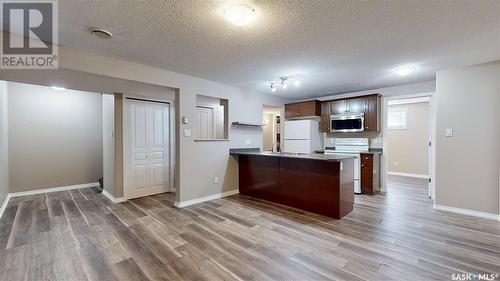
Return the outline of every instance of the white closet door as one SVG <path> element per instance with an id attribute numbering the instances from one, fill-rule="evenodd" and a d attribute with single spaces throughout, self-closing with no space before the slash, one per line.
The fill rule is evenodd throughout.
<path id="1" fill-rule="evenodd" d="M 169 135 L 169 105 L 164 103 L 160 103 L 131 100 L 126 100 L 127 110 L 126 127 L 128 132 L 127 147 L 127 180 L 125 188 L 125 194 L 128 198 L 132 198 L 151 195 L 168 191 L 170 186 L 169 177 L 170 166 Z"/>
<path id="2" fill-rule="evenodd" d="M 159 103 L 152 103 L 148 105 L 148 112 L 151 121 L 147 123 L 150 125 L 150 131 L 149 160 L 151 166 L 149 180 L 150 178 L 150 193 L 156 193 L 167 192 L 170 185 L 169 182 L 170 175 L 169 174 L 170 169 L 169 164 L 169 118 L 169 109 L 167 104 Z"/>

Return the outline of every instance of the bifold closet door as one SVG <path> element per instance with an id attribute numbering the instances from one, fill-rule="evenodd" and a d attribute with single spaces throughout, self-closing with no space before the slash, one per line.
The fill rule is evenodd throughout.
<path id="1" fill-rule="evenodd" d="M 168 191 L 170 186 L 169 179 L 170 154 L 169 151 L 169 104 L 153 102 L 142 101 L 127 99 L 126 101 L 127 113 L 126 122 L 128 137 L 126 141 L 127 145 L 127 169 L 126 197 L 131 198 L 151 195 Z"/>

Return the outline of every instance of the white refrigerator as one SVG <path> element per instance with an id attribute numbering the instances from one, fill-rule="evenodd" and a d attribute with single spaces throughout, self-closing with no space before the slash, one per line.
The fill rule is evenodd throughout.
<path id="1" fill-rule="evenodd" d="M 319 128 L 319 121 L 315 120 L 311 120 L 295 120 L 285 121 L 284 128 L 284 152 L 291 153 L 303 153 L 312 154 L 316 150 L 320 150 L 322 147 L 321 134 Z"/>

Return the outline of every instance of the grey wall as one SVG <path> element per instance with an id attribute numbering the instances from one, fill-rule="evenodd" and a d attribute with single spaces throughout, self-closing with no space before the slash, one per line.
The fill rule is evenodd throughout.
<path id="1" fill-rule="evenodd" d="M 38 86 L 8 82 L 9 110 L 9 170 L 10 192 L 15 192 L 95 182 L 102 177 L 102 96 L 98 94 L 66 90 L 62 91 L 53 90 L 49 87 Z"/>
<path id="2" fill-rule="evenodd" d="M 428 143 L 430 139 L 429 134 L 429 102 L 420 102 L 400 105 L 390 105 L 388 109 L 406 109 L 407 129 L 389 129 L 387 133 L 386 139 L 388 143 L 387 160 L 388 165 L 387 168 L 388 172 L 408 173 L 429 176 L 429 148 Z"/>
<path id="3" fill-rule="evenodd" d="M 102 97 L 102 112 L 103 120 L 102 124 L 103 132 L 102 130 L 103 140 L 103 167 L 104 189 L 111 193 L 109 194 L 115 195 L 115 129 L 114 125 L 115 121 L 114 117 L 115 113 L 114 101 L 115 99 L 114 95 L 110 94 L 103 94 Z"/>
<path id="4" fill-rule="evenodd" d="M 437 124 L 436 133 L 436 204 L 496 214 L 499 212 L 500 132 L 500 61 L 490 63 L 437 72 L 436 111 Z M 445 137 L 445 128 L 454 128 L 454 137 Z"/>
<path id="5" fill-rule="evenodd" d="M 7 82 L 0 81 L 0 206 L 2 205 L 6 197 L 9 192 L 9 178 L 8 155 L 8 103 L 7 86 Z"/>

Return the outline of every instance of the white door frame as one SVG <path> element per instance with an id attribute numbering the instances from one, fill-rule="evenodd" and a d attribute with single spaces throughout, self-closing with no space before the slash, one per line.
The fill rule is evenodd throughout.
<path id="1" fill-rule="evenodd" d="M 128 155 L 127 151 L 128 145 L 128 139 L 127 137 L 129 133 L 126 123 L 127 114 L 126 105 L 127 98 L 140 99 L 144 101 L 155 102 L 169 103 L 169 118 L 170 122 L 169 126 L 169 141 L 170 145 L 169 150 L 169 155 L 170 167 L 169 174 L 170 192 L 175 191 L 175 168 L 177 164 L 175 162 L 175 134 L 176 130 L 175 125 L 175 101 L 169 98 L 151 97 L 127 94 L 123 94 L 122 105 L 122 117 L 123 123 L 122 125 L 123 129 L 122 131 L 123 147 L 122 153 L 123 157 L 123 195 L 124 199 L 130 199 L 127 194 L 128 178 L 128 171 L 127 167 L 128 161 Z"/>
<path id="2" fill-rule="evenodd" d="M 383 144 L 382 165 L 382 176 L 383 174 L 382 183 L 382 191 L 387 192 L 387 169 L 388 165 L 387 160 L 388 143 L 387 139 L 388 131 L 387 125 L 388 111 L 388 102 L 391 100 L 398 100 L 425 97 L 429 97 L 429 137 L 431 144 L 429 148 L 429 176 L 431 180 L 429 187 L 429 195 L 434 202 L 435 198 L 435 167 L 436 151 L 435 147 L 436 141 L 436 116 L 434 98 L 435 92 L 424 92 L 422 93 L 383 97 L 382 108 L 383 115 L 382 118 L 383 138 L 384 138 Z"/>

